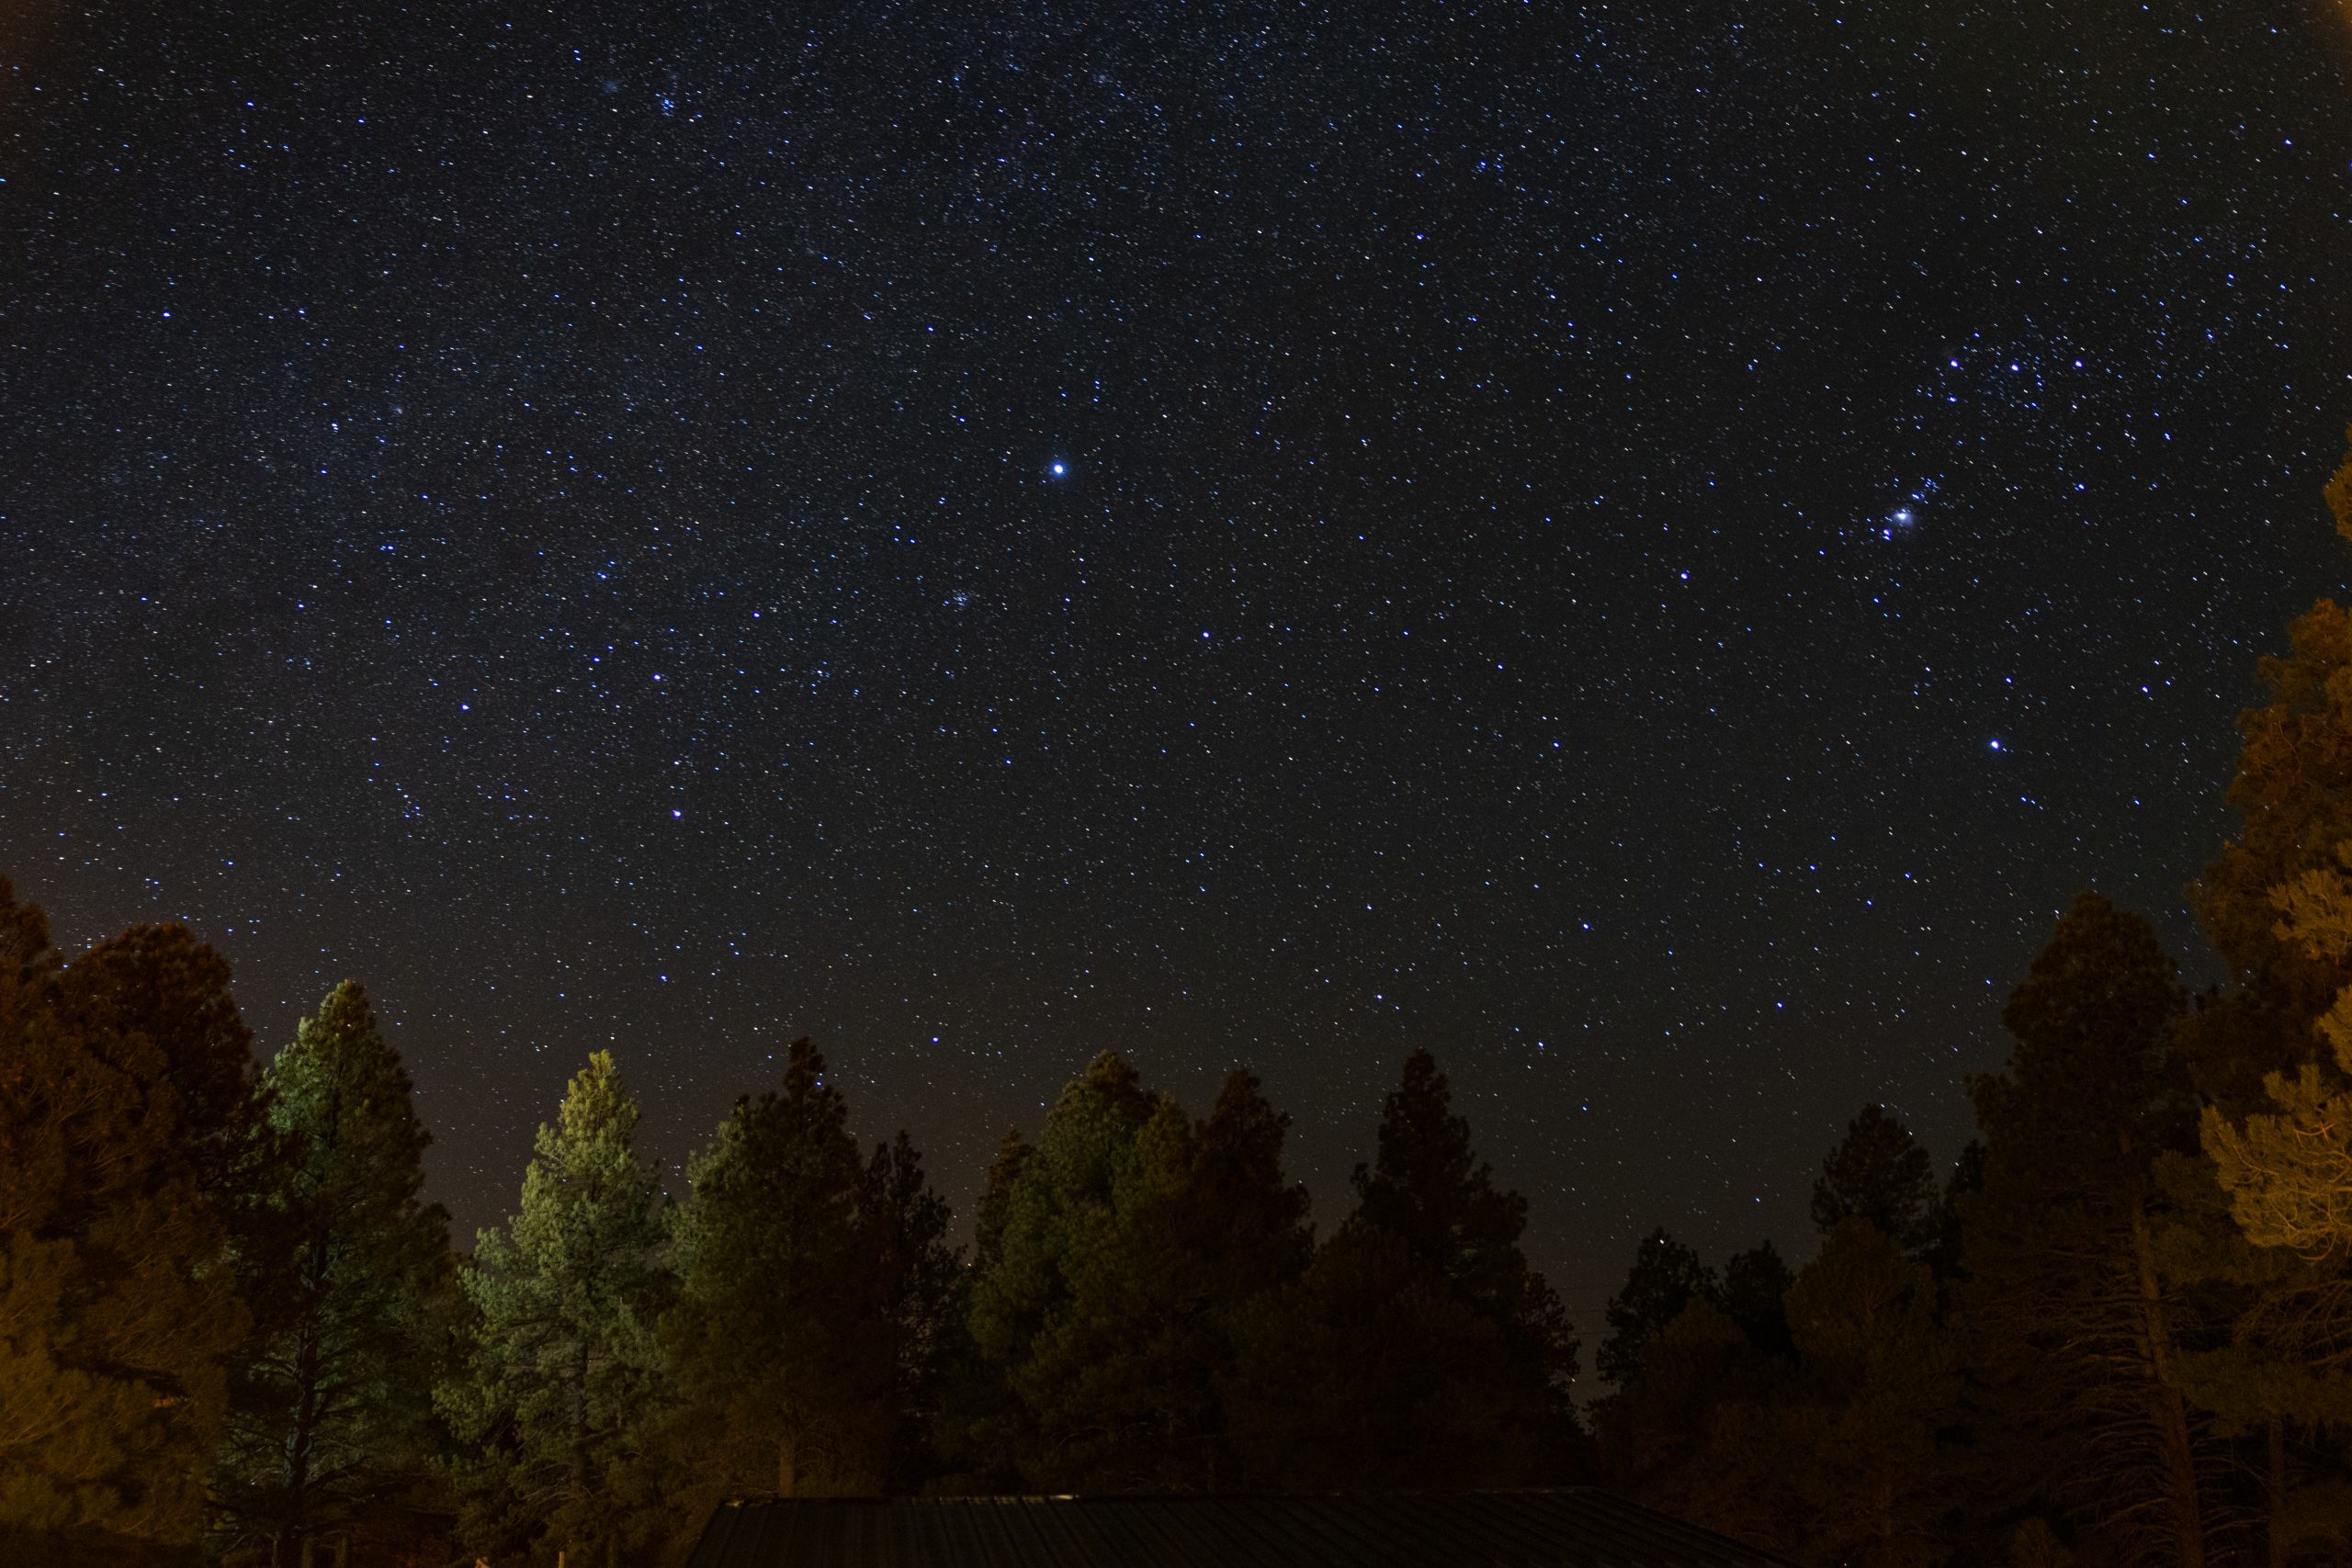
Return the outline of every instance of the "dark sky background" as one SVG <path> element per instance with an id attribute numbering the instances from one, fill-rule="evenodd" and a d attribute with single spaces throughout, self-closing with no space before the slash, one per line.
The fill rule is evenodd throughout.
<path id="1" fill-rule="evenodd" d="M 1999 1001 L 2069 895 L 2092 884 L 2146 911 L 2199 975 L 2183 889 L 2223 835 L 2233 717 L 2291 613 L 2344 575 L 2317 497 L 2352 411 L 2352 115 L 2340 18 L 2314 5 L 1596 4 L 333 4 L 5 0 L 0 29 L 0 865 L 76 945 L 130 920 L 182 917 L 227 953 L 266 1050 L 341 976 L 368 982 L 413 1067 L 461 1239 L 511 1206 L 532 1132 L 588 1051 L 611 1046 L 644 1098 L 652 1147 L 674 1160 L 805 1031 L 832 1055 L 867 1136 L 906 1124 L 965 1209 L 995 1139 L 1104 1045 L 1201 1111 L 1231 1062 L 1261 1070 L 1329 1224 L 1407 1049 L 1435 1050 L 1487 1156 L 1532 1202 L 1532 1247 L 1593 1335 L 1640 1233 L 1663 1221 L 1715 1258 L 1768 1233 L 1803 1256 L 1811 1173 L 1861 1101 L 1892 1104 L 1947 1162 L 1969 1132 L 1963 1075 L 2000 1065 Z"/>

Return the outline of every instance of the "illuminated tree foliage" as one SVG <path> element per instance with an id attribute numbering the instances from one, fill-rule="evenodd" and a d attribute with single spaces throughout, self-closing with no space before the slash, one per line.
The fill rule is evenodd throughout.
<path id="1" fill-rule="evenodd" d="M 96 1532 L 139 1541 L 190 1540 L 204 1522 L 204 1478 L 226 1414 L 226 1359 L 247 1327 L 229 1262 L 230 1229 L 212 1195 L 232 1169 L 250 1118 L 249 1042 L 229 995 L 227 964 L 178 926 L 133 928 L 62 969 L 49 946 L 45 918 L 0 881 L 0 1525 L 31 1532 Z"/>
<path id="2" fill-rule="evenodd" d="M 232 1419 L 217 1486 L 237 1535 L 297 1544 L 368 1517 L 413 1483 L 430 1445 L 432 1357 L 437 1348 L 433 1306 L 449 1260 L 445 1213 L 420 1201 L 426 1134 L 413 1111 L 410 1080 L 398 1055 L 382 1038 L 362 987 L 347 981 L 332 991 L 266 1070 L 263 1083 L 268 1127 L 285 1145 L 250 1201 L 261 1210 L 244 1271 L 250 1280 L 256 1330 L 236 1359 Z"/>
<path id="3" fill-rule="evenodd" d="M 615 1556 L 649 1520 L 622 1482 L 640 1471 L 639 1442 L 660 1399 L 654 1332 L 666 1284 L 653 1255 L 661 1235 L 651 1173 L 632 1146 L 639 1112 L 607 1052 L 597 1052 L 571 1081 L 556 1123 L 540 1126 L 516 1213 L 506 1228 L 483 1230 L 461 1283 L 478 1316 L 463 1367 L 436 1389 L 436 1404 L 451 1427 L 458 1454 L 452 1470 L 462 1508 L 460 1532 L 472 1551 L 523 1552 L 551 1562 L 560 1550 L 574 1563 Z"/>
<path id="4" fill-rule="evenodd" d="M 2242 824 L 2197 891 L 2199 912 L 2238 985 L 2203 1001 L 2179 1031 L 2179 1054 L 2205 1104 L 2202 1160 L 2182 1160 L 2166 1177 L 2180 1218 L 2165 1236 L 2167 1269 L 2226 1325 L 2219 1340 L 2181 1361 L 2183 1389 L 2237 1435 L 2241 1466 L 2260 1476 L 2267 1551 L 2274 1566 L 2305 1547 L 2352 1548 L 2352 1472 L 2345 1463 L 2346 1433 L 2352 1430 L 2352 1257 L 2321 1244 L 2329 1203 L 2326 1126 L 2343 1103 L 2341 1065 L 2329 1059 L 2352 961 L 2341 934 L 2344 846 L 2352 833 L 2352 615 L 2324 598 L 2293 625 L 2289 654 L 2261 664 L 2268 700 L 2240 716 L 2243 743 L 2229 795 Z M 2325 491 L 2339 533 L 2352 538 L 2352 460 L 2346 460 Z"/>
<path id="5" fill-rule="evenodd" d="M 2263 660 L 2258 668 L 2269 700 L 2240 716 L 2241 750 L 2227 799 L 2240 813 L 2241 829 L 2210 865 L 2198 891 L 2198 907 L 2215 947 L 2242 979 L 2259 982 L 2267 1006 L 2299 1010 L 2307 1019 L 2324 1008 L 2351 976 L 2344 960 L 2280 935 L 2276 892 L 2335 864 L 2338 846 L 2352 839 L 2352 612 L 2324 597 L 2291 625 L 2290 655 Z M 2324 494 L 2338 533 L 2352 541 L 2352 457 L 2329 482 Z"/>
<path id="6" fill-rule="evenodd" d="M 2216 1107 L 2205 1111 L 2204 1135 L 2240 1226 L 2259 1246 L 2289 1248 L 2315 1262 L 2352 1253 L 2352 987 L 2346 987 L 2316 1022 L 2319 1033 L 2331 1051 L 2338 1074 L 2328 1075 L 2318 1061 L 2305 1063 L 2292 1077 L 2273 1072 L 2264 1084 L 2276 1111 L 2251 1116 L 2236 1126 Z M 2278 937 L 2321 962 L 2340 963 L 2352 956 L 2352 883 L 2338 867 L 2308 870 L 2275 891 Z M 2337 851 L 2344 865 L 2352 865 L 2352 838 Z"/>

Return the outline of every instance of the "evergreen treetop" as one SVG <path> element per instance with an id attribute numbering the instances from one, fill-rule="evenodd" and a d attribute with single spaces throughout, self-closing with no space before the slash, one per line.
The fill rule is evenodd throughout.
<path id="1" fill-rule="evenodd" d="M 1810 1211 L 1817 1230 L 1825 1236 L 1849 1217 L 1863 1217 L 1907 1249 L 1928 1242 L 1937 1193 L 1929 1157 L 1902 1122 L 1877 1104 L 1865 1105 L 1849 1123 L 1841 1141 L 1826 1156 L 1813 1190 Z"/>

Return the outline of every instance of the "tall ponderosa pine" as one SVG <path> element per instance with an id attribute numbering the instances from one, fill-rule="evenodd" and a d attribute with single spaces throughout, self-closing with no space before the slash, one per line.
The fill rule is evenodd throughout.
<path id="1" fill-rule="evenodd" d="M 871 1494 L 903 1477 L 905 1428 L 925 1393 L 945 1308 L 956 1285 L 956 1258 L 944 1243 L 948 1212 L 925 1181 L 918 1156 L 903 1136 L 865 1163 L 847 1128 L 845 1100 L 826 1080 L 824 1059 L 805 1038 L 790 1046 L 783 1090 L 740 1102 L 710 1146 L 688 1164 L 691 1196 L 673 1225 L 680 1296 L 663 1326 L 678 1404 L 672 1422 L 689 1481 L 677 1494 L 695 1516 L 723 1493 L 772 1490 L 800 1495 Z"/>
<path id="2" fill-rule="evenodd" d="M 61 970 L 41 914 L 0 881 L 0 1526 L 16 1531 L 92 1532 L 160 1543 L 189 1540 L 204 1522 L 203 1474 L 226 1417 L 226 1359 L 247 1327 L 229 1262 L 230 1225 L 214 1198 L 250 1126 L 249 1041 L 228 993 L 228 966 L 180 927 L 133 928 Z"/>
<path id="3" fill-rule="evenodd" d="M 2260 665 L 2268 700 L 2239 717 L 2243 743 L 2229 795 L 2241 825 L 2197 888 L 2199 914 L 2238 985 L 2203 1001 L 2179 1032 L 2182 1060 L 2208 1105 L 2206 1145 L 2253 1225 L 2278 1243 L 2321 1211 L 2291 1197 L 2298 1187 L 2324 1202 L 2329 1192 L 2324 1136 L 2342 1079 L 2323 1035 L 2325 1019 L 2352 980 L 2352 951 L 2332 931 L 2344 843 L 2352 837 L 2352 613 L 2324 598 L 2293 624 L 2290 653 Z M 2352 1473 L 2342 1459 L 2351 1431 L 2352 1255 L 2250 1245 L 2215 1180 L 2216 1164 L 2190 1160 L 2167 1176 L 2180 1204 L 2166 1247 L 2168 1269 L 2227 1327 L 2224 1342 L 2201 1347 L 2183 1362 L 2187 1392 L 2238 1431 L 2241 1465 L 2262 1477 L 2267 1557 L 2278 1568 L 2300 1545 L 2341 1538 L 2336 1523 L 2352 1516 Z M 2326 488 L 2338 533 L 2352 538 L 2352 459 Z"/>
<path id="4" fill-rule="evenodd" d="M 2352 1474 L 2343 1463 L 2295 1464 L 2303 1453 L 2325 1460 L 2352 1422 L 2352 986 L 2346 987 L 2316 1024 L 2334 1062 L 2307 1062 L 2292 1076 L 2272 1071 L 2265 1080 L 2268 1107 L 2235 1122 L 2221 1104 L 2204 1108 L 2202 1134 L 2211 1167 L 2180 1166 L 2172 1179 L 2187 1191 L 2186 1211 L 2217 1181 L 2235 1226 L 2218 1238 L 2215 1224 L 2184 1225 L 2175 1239 L 2177 1270 L 2199 1286 L 2234 1285 L 2238 1312 L 2227 1345 L 2188 1358 L 2183 1385 L 2202 1404 L 2248 1430 L 2261 1432 L 2270 1555 L 2276 1564 L 2298 1548 L 2346 1540 L 2341 1521 L 2352 1517 Z M 2279 936 L 2323 964 L 2352 962 L 2352 878 L 2338 871 L 2313 870 L 2278 890 Z M 2352 841 L 2340 852 L 2352 863 Z"/>
<path id="5" fill-rule="evenodd" d="M 540 1126 L 518 1210 L 506 1229 L 484 1230 L 460 1280 L 477 1315 L 464 1368 L 435 1391 L 458 1447 L 453 1474 L 461 1500 L 460 1535 L 476 1552 L 516 1552 L 550 1562 L 560 1550 L 573 1564 L 615 1559 L 638 1527 L 621 1478 L 639 1471 L 639 1446 L 660 1395 L 654 1331 L 667 1281 L 654 1257 L 660 1235 L 652 1175 L 632 1145 L 639 1112 L 607 1052 L 598 1052 L 570 1084 L 555 1124 Z"/>
<path id="6" fill-rule="evenodd" d="M 1606 1306 L 1605 1318 L 1611 1331 L 1596 1356 L 1596 1369 L 1600 1378 L 1623 1386 L 1640 1371 L 1647 1349 L 1694 1300 L 1720 1303 L 1721 1282 L 1690 1248 L 1659 1227 L 1640 1242 L 1623 1286 Z"/>
<path id="7" fill-rule="evenodd" d="M 2330 1075 L 2318 1061 L 2305 1062 L 2293 1077 L 2274 1072 L 2265 1080 L 2270 1113 L 2251 1115 L 2237 1126 L 2217 1107 L 2206 1108 L 2203 1139 L 2232 1200 L 2233 1214 L 2250 1239 L 2259 1246 L 2289 1249 L 2314 1262 L 2352 1258 L 2352 987 L 2345 987 L 2317 1021 L 2317 1032 L 2328 1047 L 2336 1071 Z M 2333 867 L 2311 870 L 2278 890 L 2279 935 L 2318 961 L 2338 965 L 2352 962 L 2352 877 Z M 2345 867 L 2352 867 L 2352 837 L 2337 849 Z"/>
<path id="8" fill-rule="evenodd" d="M 1171 1098 L 1145 1092 L 1129 1065 L 1106 1052 L 1064 1091 L 1030 1152 L 1010 1142 L 999 1160 L 1004 1182 L 983 1206 L 982 1250 L 990 1260 L 973 1286 L 971 1329 L 978 1350 L 1001 1374 L 1006 1404 L 973 1435 L 1001 1444 L 1027 1483 L 1118 1491 L 1208 1489 L 1234 1481 L 1220 1378 L 1233 1359 L 1236 1326 L 1252 1302 L 1296 1277 L 1308 1254 L 1305 1193 L 1284 1180 L 1280 1156 L 1287 1119 L 1266 1104 L 1255 1077 L 1238 1069 L 1229 1076 L 1209 1117 L 1194 1122 Z"/>
<path id="9" fill-rule="evenodd" d="M 270 1540 L 274 1561 L 297 1547 L 304 1562 L 317 1536 L 375 1514 L 414 1481 L 430 1446 L 434 1301 L 449 1264 L 446 1213 L 420 1201 L 426 1134 L 413 1110 L 409 1075 L 379 1030 L 362 987 L 347 981 L 332 991 L 264 1073 L 264 1100 L 269 1130 L 284 1147 L 259 1167 L 270 1179 L 249 1198 L 261 1211 L 243 1272 L 254 1283 L 255 1331 L 237 1358 L 230 1429 L 219 1472 L 218 1491 L 235 1536 Z"/>
<path id="10" fill-rule="evenodd" d="M 1826 1158 L 1812 1194 L 1812 1218 L 1825 1237 L 1849 1217 L 1862 1217 L 1907 1250 L 1931 1243 L 1937 1194 L 1930 1159 L 1900 1120 L 1877 1104 L 1865 1105 L 1849 1122 L 1841 1140 Z"/>
<path id="11" fill-rule="evenodd" d="M 1407 1059 L 1399 1086 L 1385 1101 L 1374 1160 L 1353 1173 L 1358 1206 L 1352 1220 L 1402 1237 L 1413 1260 L 1432 1271 L 1476 1311 L 1496 1325 L 1532 1378 L 1563 1397 L 1577 1371 L 1578 1346 L 1555 1292 L 1527 1260 L 1520 1246 L 1529 1208 L 1522 1194 L 1496 1188 L 1490 1168 L 1475 1153 L 1467 1120 L 1453 1112 L 1449 1084 L 1429 1052 L 1416 1049 Z"/>
<path id="12" fill-rule="evenodd" d="M 1966 1276 L 1958 1295 L 1991 1420 L 1985 1438 L 2018 1466 L 2009 1483 L 2023 1498 L 2041 1490 L 2139 1562 L 2202 1568 L 2212 1453 L 2208 1435 L 2177 1382 L 2184 1303 L 2164 1279 L 2155 1242 L 2165 1210 L 2155 1175 L 2160 1156 L 2194 1145 L 2190 1102 L 2166 1046 L 2185 1002 L 2172 965 L 2144 922 L 2086 893 L 2062 919 L 2003 1013 L 2014 1043 L 2007 1072 L 1971 1083 L 1986 1150 L 1982 1190 L 1963 1202 Z"/>
<path id="13" fill-rule="evenodd" d="M 1229 1393 L 1236 1440 L 1258 1484 L 1313 1488 L 1449 1488 L 1530 1484 L 1558 1478 L 1577 1463 L 1582 1438 L 1567 1399 L 1579 1349 L 1556 1297 L 1519 1247 L 1527 1208 L 1520 1193 L 1498 1190 L 1473 1147 L 1466 1121 L 1452 1112 L 1449 1086 L 1428 1052 L 1415 1051 L 1385 1106 L 1374 1160 L 1354 1173 L 1359 1207 L 1316 1255 L 1304 1278 L 1251 1314 Z"/>

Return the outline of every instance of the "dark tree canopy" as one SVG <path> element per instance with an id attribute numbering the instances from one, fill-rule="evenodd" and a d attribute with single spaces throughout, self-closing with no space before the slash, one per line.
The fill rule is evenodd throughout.
<path id="1" fill-rule="evenodd" d="M 431 1447 L 431 1383 L 437 1336 L 433 1307 L 449 1264 L 446 1214 L 421 1201 L 427 1135 L 413 1111 L 410 1080 L 398 1055 L 381 1037 L 363 988 L 347 981 L 329 994 L 263 1075 L 269 1156 L 256 1163 L 255 1220 L 243 1273 L 251 1281 L 255 1329 L 237 1357 L 232 1417 L 216 1485 L 234 1540 L 261 1538 L 298 1551 L 327 1529 L 349 1527 L 384 1507 L 414 1481 Z"/>
<path id="2" fill-rule="evenodd" d="M 986 1244 L 992 1257 L 973 1285 L 973 1339 L 1002 1381 L 999 1411 L 976 1422 L 974 1458 L 989 1444 L 1031 1484 L 1134 1491 L 1212 1488 L 1236 1480 L 1218 1375 L 1232 1362 L 1237 1325 L 1251 1303 L 1295 1280 L 1307 1260 L 1306 1194 L 1285 1179 L 1280 1156 L 1288 1120 L 1266 1103 L 1255 1076 L 1235 1068 L 1207 1119 L 1195 1122 L 1170 1098 L 1146 1093 L 1129 1065 L 1106 1053 L 1062 1093 L 1032 1153 L 1008 1139 L 985 1218 L 1004 1217 Z"/>
<path id="3" fill-rule="evenodd" d="M 1444 1280 L 1468 1303 L 1500 1327 L 1516 1355 L 1562 1388 L 1576 1376 L 1577 1347 L 1556 1297 L 1541 1275 L 1530 1267 L 1519 1244 L 1527 1222 L 1527 1201 L 1521 1193 L 1497 1189 L 1490 1167 L 1476 1156 L 1466 1119 L 1453 1112 L 1448 1082 L 1427 1050 L 1416 1050 L 1407 1058 L 1399 1087 L 1386 1097 L 1374 1160 L 1352 1176 L 1359 1201 L 1353 1221 L 1400 1236 L 1414 1260 Z"/>
<path id="4" fill-rule="evenodd" d="M 1815 1226 L 1825 1235 L 1849 1218 L 1864 1218 L 1906 1249 L 1922 1246 L 1930 1239 L 1936 1189 L 1929 1157 L 1901 1121 L 1877 1104 L 1865 1105 L 1849 1123 L 1843 1137 L 1825 1160 L 1812 1193 L 1811 1211 Z"/>
<path id="5" fill-rule="evenodd" d="M 1720 1285 L 1721 1306 L 1759 1352 L 1769 1355 L 1786 1355 L 1792 1349 L 1784 1300 L 1796 1277 L 1769 1238 L 1753 1248 L 1733 1255 L 1725 1263 Z"/>
<path id="6" fill-rule="evenodd" d="M 1965 1242 L 1956 1310 L 1970 1327 L 1973 1372 L 1986 1412 L 1985 1438 L 2011 1468 L 2010 1486 L 2129 1541 L 2151 1560 L 2196 1568 L 2203 1560 L 2205 1495 L 2215 1458 L 2208 1429 L 2186 1405 L 2173 1371 L 2193 1309 L 2165 1282 L 2154 1241 L 2164 1206 L 2154 1178 L 2161 1156 L 2195 1148 L 2189 1098 L 2166 1046 L 2186 1003 L 2172 964 L 2143 920 L 2087 892 L 2076 899 L 2013 994 L 2003 1017 L 2014 1043 L 2007 1071 L 1971 1082 L 1985 1146 L 1982 1190 L 1962 1201 Z"/>
<path id="7" fill-rule="evenodd" d="M 1649 1347 L 1694 1299 L 1713 1303 L 1720 1297 L 1721 1283 L 1692 1250 L 1660 1227 L 1640 1243 L 1625 1283 L 1606 1307 L 1606 1320 L 1611 1331 L 1596 1356 L 1596 1371 L 1602 1379 L 1623 1385 L 1638 1373 Z"/>

